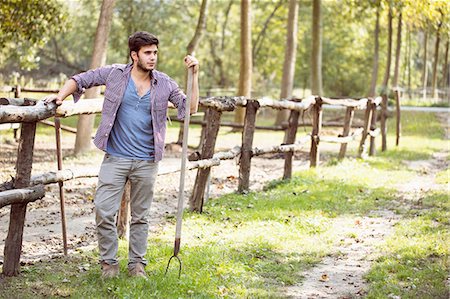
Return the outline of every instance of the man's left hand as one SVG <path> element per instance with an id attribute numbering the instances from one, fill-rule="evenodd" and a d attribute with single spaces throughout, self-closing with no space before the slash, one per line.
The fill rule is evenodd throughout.
<path id="1" fill-rule="evenodd" d="M 197 59 L 194 56 L 188 55 L 184 58 L 184 62 L 187 68 L 194 67 L 194 70 L 197 70 L 198 68 L 199 63 Z"/>

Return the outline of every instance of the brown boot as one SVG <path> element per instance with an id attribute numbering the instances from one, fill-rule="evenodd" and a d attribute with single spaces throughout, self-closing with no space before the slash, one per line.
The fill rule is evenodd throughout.
<path id="1" fill-rule="evenodd" d="M 118 276 L 119 272 L 119 266 L 118 264 L 114 265 L 110 265 L 104 262 L 101 263 L 102 271 L 101 277 L 104 278 L 113 278 Z"/>
<path id="2" fill-rule="evenodd" d="M 146 271 L 145 273 L 144 265 L 140 263 L 137 263 L 133 268 L 129 269 L 129 275 L 133 277 L 141 277 L 147 279 L 148 277 Z"/>

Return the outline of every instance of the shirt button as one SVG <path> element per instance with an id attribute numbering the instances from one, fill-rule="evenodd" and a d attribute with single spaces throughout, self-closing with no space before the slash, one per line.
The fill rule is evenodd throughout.
<path id="1" fill-rule="evenodd" d="M 106 132 L 105 136 L 107 137 L 108 135 Z"/>
<path id="2" fill-rule="evenodd" d="M 109 126 L 112 127 L 112 123 L 110 123 Z"/>

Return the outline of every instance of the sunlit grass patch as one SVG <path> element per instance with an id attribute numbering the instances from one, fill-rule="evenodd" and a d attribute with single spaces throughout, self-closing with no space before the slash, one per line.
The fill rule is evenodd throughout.
<path id="1" fill-rule="evenodd" d="M 441 193 L 435 193 L 423 198 L 422 206 L 411 210 L 406 213 L 407 218 L 400 221 L 395 228 L 395 232 L 381 248 L 383 256 L 377 260 L 366 277 L 370 283 L 368 298 L 383 298 L 394 295 L 404 298 L 448 298 L 450 292 L 446 286 L 447 275 L 450 269 L 449 256 L 450 232 L 449 234 L 450 205 L 447 194 Z"/>

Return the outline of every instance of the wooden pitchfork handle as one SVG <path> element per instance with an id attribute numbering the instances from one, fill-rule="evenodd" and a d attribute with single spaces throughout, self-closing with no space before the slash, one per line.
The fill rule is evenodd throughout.
<path id="1" fill-rule="evenodd" d="M 187 156 L 188 134 L 190 118 L 190 105 L 192 98 L 192 89 L 194 69 L 192 66 L 188 70 L 187 87 L 185 109 L 184 127 L 183 134 L 180 178 L 179 191 L 177 212 L 176 229 L 174 247 L 174 252 L 169 260 L 166 268 L 165 275 L 167 274 L 171 262 L 175 257 L 179 262 L 179 273 L 178 277 L 180 278 L 182 268 L 182 264 L 181 259 L 177 256 L 180 250 L 181 238 L 181 234 L 182 220 L 184 205 L 184 190 L 185 180 L 186 166 Z"/>

